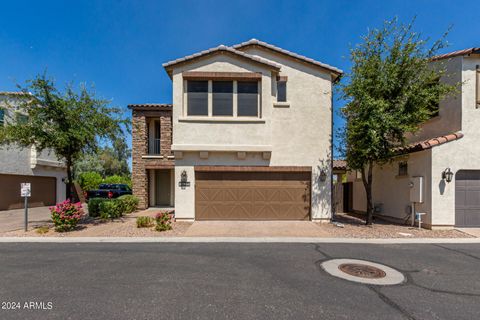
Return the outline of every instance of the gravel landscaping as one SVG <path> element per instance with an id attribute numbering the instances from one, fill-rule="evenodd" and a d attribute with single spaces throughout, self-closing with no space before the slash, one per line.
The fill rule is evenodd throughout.
<path id="1" fill-rule="evenodd" d="M 330 235 L 327 237 L 350 238 L 472 238 L 472 236 L 457 230 L 434 230 L 422 229 L 405 225 L 394 224 L 377 218 L 371 226 L 366 226 L 364 220 L 360 217 L 355 215 L 337 214 L 333 223 L 319 224 L 319 227 Z"/>
<path id="2" fill-rule="evenodd" d="M 338 214 L 333 223 L 294 222 L 310 224 L 297 230 L 304 230 L 306 226 L 313 229 L 318 228 L 318 232 L 305 234 L 291 235 L 295 231 L 294 224 L 291 225 L 290 232 L 284 234 L 279 231 L 277 223 L 264 222 L 261 233 L 256 232 L 248 223 L 232 222 L 236 228 L 226 227 L 223 231 L 236 236 L 252 237 L 259 236 L 263 237 L 276 236 L 293 236 L 300 237 L 304 236 L 328 238 L 474 238 L 474 236 L 455 230 L 430 230 L 395 224 L 378 219 L 375 220 L 373 226 L 366 226 L 360 216 Z M 0 236 L 9 237 L 126 237 L 166 237 L 191 236 L 187 230 L 192 226 L 192 222 L 172 222 L 172 230 L 160 232 L 155 231 L 155 227 L 137 228 L 135 219 L 140 216 L 154 216 L 162 210 L 146 210 L 136 212 L 114 220 L 104 221 L 98 218 L 88 218 L 80 224 L 77 229 L 69 232 L 55 232 L 52 223 L 44 223 L 41 228 L 31 227 L 27 233 L 21 230 L 0 233 Z M 203 230 L 202 236 L 215 236 L 220 231 L 210 232 Z M 259 226 L 259 222 L 250 222 Z M 287 220 L 280 223 L 288 224 Z M 283 228 L 290 228 L 286 224 Z M 196 225 L 197 230 L 200 225 Z M 269 228 L 273 228 L 270 233 Z"/>
<path id="3" fill-rule="evenodd" d="M 192 223 L 188 222 L 172 222 L 172 230 L 164 231 L 160 232 L 156 231 L 154 227 L 144 228 L 136 228 L 136 218 L 139 216 L 147 216 L 154 217 L 161 210 L 147 210 L 145 211 L 138 211 L 120 218 L 113 220 L 104 221 L 97 219 L 88 218 L 80 224 L 77 229 L 69 232 L 56 232 L 53 227 L 53 223 L 43 224 L 44 228 L 32 228 L 27 232 L 19 230 L 3 233 L 2 236 L 9 237 L 15 236 L 24 237 L 30 237 L 34 236 L 45 237 L 157 237 L 182 236 Z M 49 230 L 45 233 L 41 233 L 46 230 L 47 226 Z"/>

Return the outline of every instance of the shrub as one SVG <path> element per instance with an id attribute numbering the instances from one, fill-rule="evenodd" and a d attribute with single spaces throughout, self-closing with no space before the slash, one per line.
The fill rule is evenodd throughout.
<path id="1" fill-rule="evenodd" d="M 134 212 L 137 208 L 138 206 L 139 200 L 136 196 L 130 195 L 125 195 L 118 197 L 116 200 L 122 202 L 123 210 L 124 213 L 130 213 Z"/>
<path id="2" fill-rule="evenodd" d="M 152 217 L 146 216 L 139 216 L 138 218 L 137 216 L 136 222 L 137 228 L 143 228 L 152 227 L 154 223 L 153 224 L 154 219 Z"/>
<path id="3" fill-rule="evenodd" d="M 40 226 L 35 229 L 35 232 L 39 234 L 44 234 L 48 233 L 50 229 L 48 225 L 43 225 L 45 226 Z"/>
<path id="4" fill-rule="evenodd" d="M 80 220 L 84 215 L 81 203 L 71 203 L 68 199 L 61 203 L 60 203 L 55 206 L 50 208 L 51 214 L 52 219 L 55 227 L 55 230 L 60 232 L 69 231 L 75 228 Z"/>
<path id="5" fill-rule="evenodd" d="M 90 217 L 98 217 L 100 214 L 100 203 L 106 201 L 108 201 L 108 199 L 100 198 L 90 198 L 88 202 L 88 212 Z"/>
<path id="6" fill-rule="evenodd" d="M 85 172 L 80 174 L 78 178 L 78 182 L 81 187 L 83 191 L 86 191 L 98 189 L 100 183 L 101 185 L 103 178 L 102 177 L 99 173 L 95 172 Z"/>
<path id="7" fill-rule="evenodd" d="M 130 188 L 132 185 L 131 178 L 127 176 L 111 175 L 113 176 L 109 176 L 104 179 L 103 178 L 103 183 L 110 184 L 127 184 Z"/>
<path id="8" fill-rule="evenodd" d="M 156 225 L 155 230 L 158 231 L 165 231 L 173 229 L 171 224 L 174 216 L 174 212 L 172 211 L 164 211 L 166 212 L 161 212 L 156 215 L 155 217 Z"/>
<path id="9" fill-rule="evenodd" d="M 106 219 L 110 218 L 112 219 L 121 217 L 123 214 L 123 210 L 121 202 L 120 202 L 115 199 L 111 199 L 113 200 L 107 200 L 100 202 L 99 207 L 100 216 L 102 219 Z"/>

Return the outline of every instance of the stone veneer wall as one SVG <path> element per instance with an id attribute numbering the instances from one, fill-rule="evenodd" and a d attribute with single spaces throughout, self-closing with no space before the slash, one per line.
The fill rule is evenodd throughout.
<path id="1" fill-rule="evenodd" d="M 172 138 L 172 115 L 171 111 L 165 110 L 160 111 L 148 110 L 139 110 L 134 108 L 132 111 L 132 182 L 133 194 L 139 198 L 139 209 L 144 209 L 148 207 L 148 178 L 147 169 L 164 169 L 173 168 L 174 165 L 173 154 L 171 150 Z M 148 135 L 147 124 L 149 118 L 160 118 L 160 124 L 161 128 L 160 155 L 164 158 L 153 158 L 147 159 L 142 157 L 148 155 Z"/>

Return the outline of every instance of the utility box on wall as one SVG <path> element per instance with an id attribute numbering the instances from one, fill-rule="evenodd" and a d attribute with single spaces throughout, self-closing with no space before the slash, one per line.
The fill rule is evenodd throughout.
<path id="1" fill-rule="evenodd" d="M 420 176 L 421 177 L 412 177 L 410 181 L 410 201 L 416 203 L 423 203 L 424 185 L 424 178 Z"/>

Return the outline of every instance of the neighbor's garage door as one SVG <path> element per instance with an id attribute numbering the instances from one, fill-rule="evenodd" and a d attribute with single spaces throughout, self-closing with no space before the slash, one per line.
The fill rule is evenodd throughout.
<path id="1" fill-rule="evenodd" d="M 24 198 L 20 198 L 20 184 L 26 182 L 31 184 L 31 196 L 29 199 L 29 207 L 47 206 L 54 205 L 56 201 L 56 177 L 48 177 L 30 176 L 16 175 L 0 174 L 0 210 L 6 210 L 22 208 L 24 207 Z"/>
<path id="2" fill-rule="evenodd" d="M 455 225 L 459 227 L 480 227 L 480 170 L 462 170 L 457 172 L 456 177 L 456 183 L 455 187 L 456 191 L 455 196 L 456 201 L 455 210 Z"/>
<path id="3" fill-rule="evenodd" d="M 310 216 L 310 198 L 311 172 L 201 172 L 197 171 L 195 187 L 195 214 L 197 220 L 308 220 Z"/>

